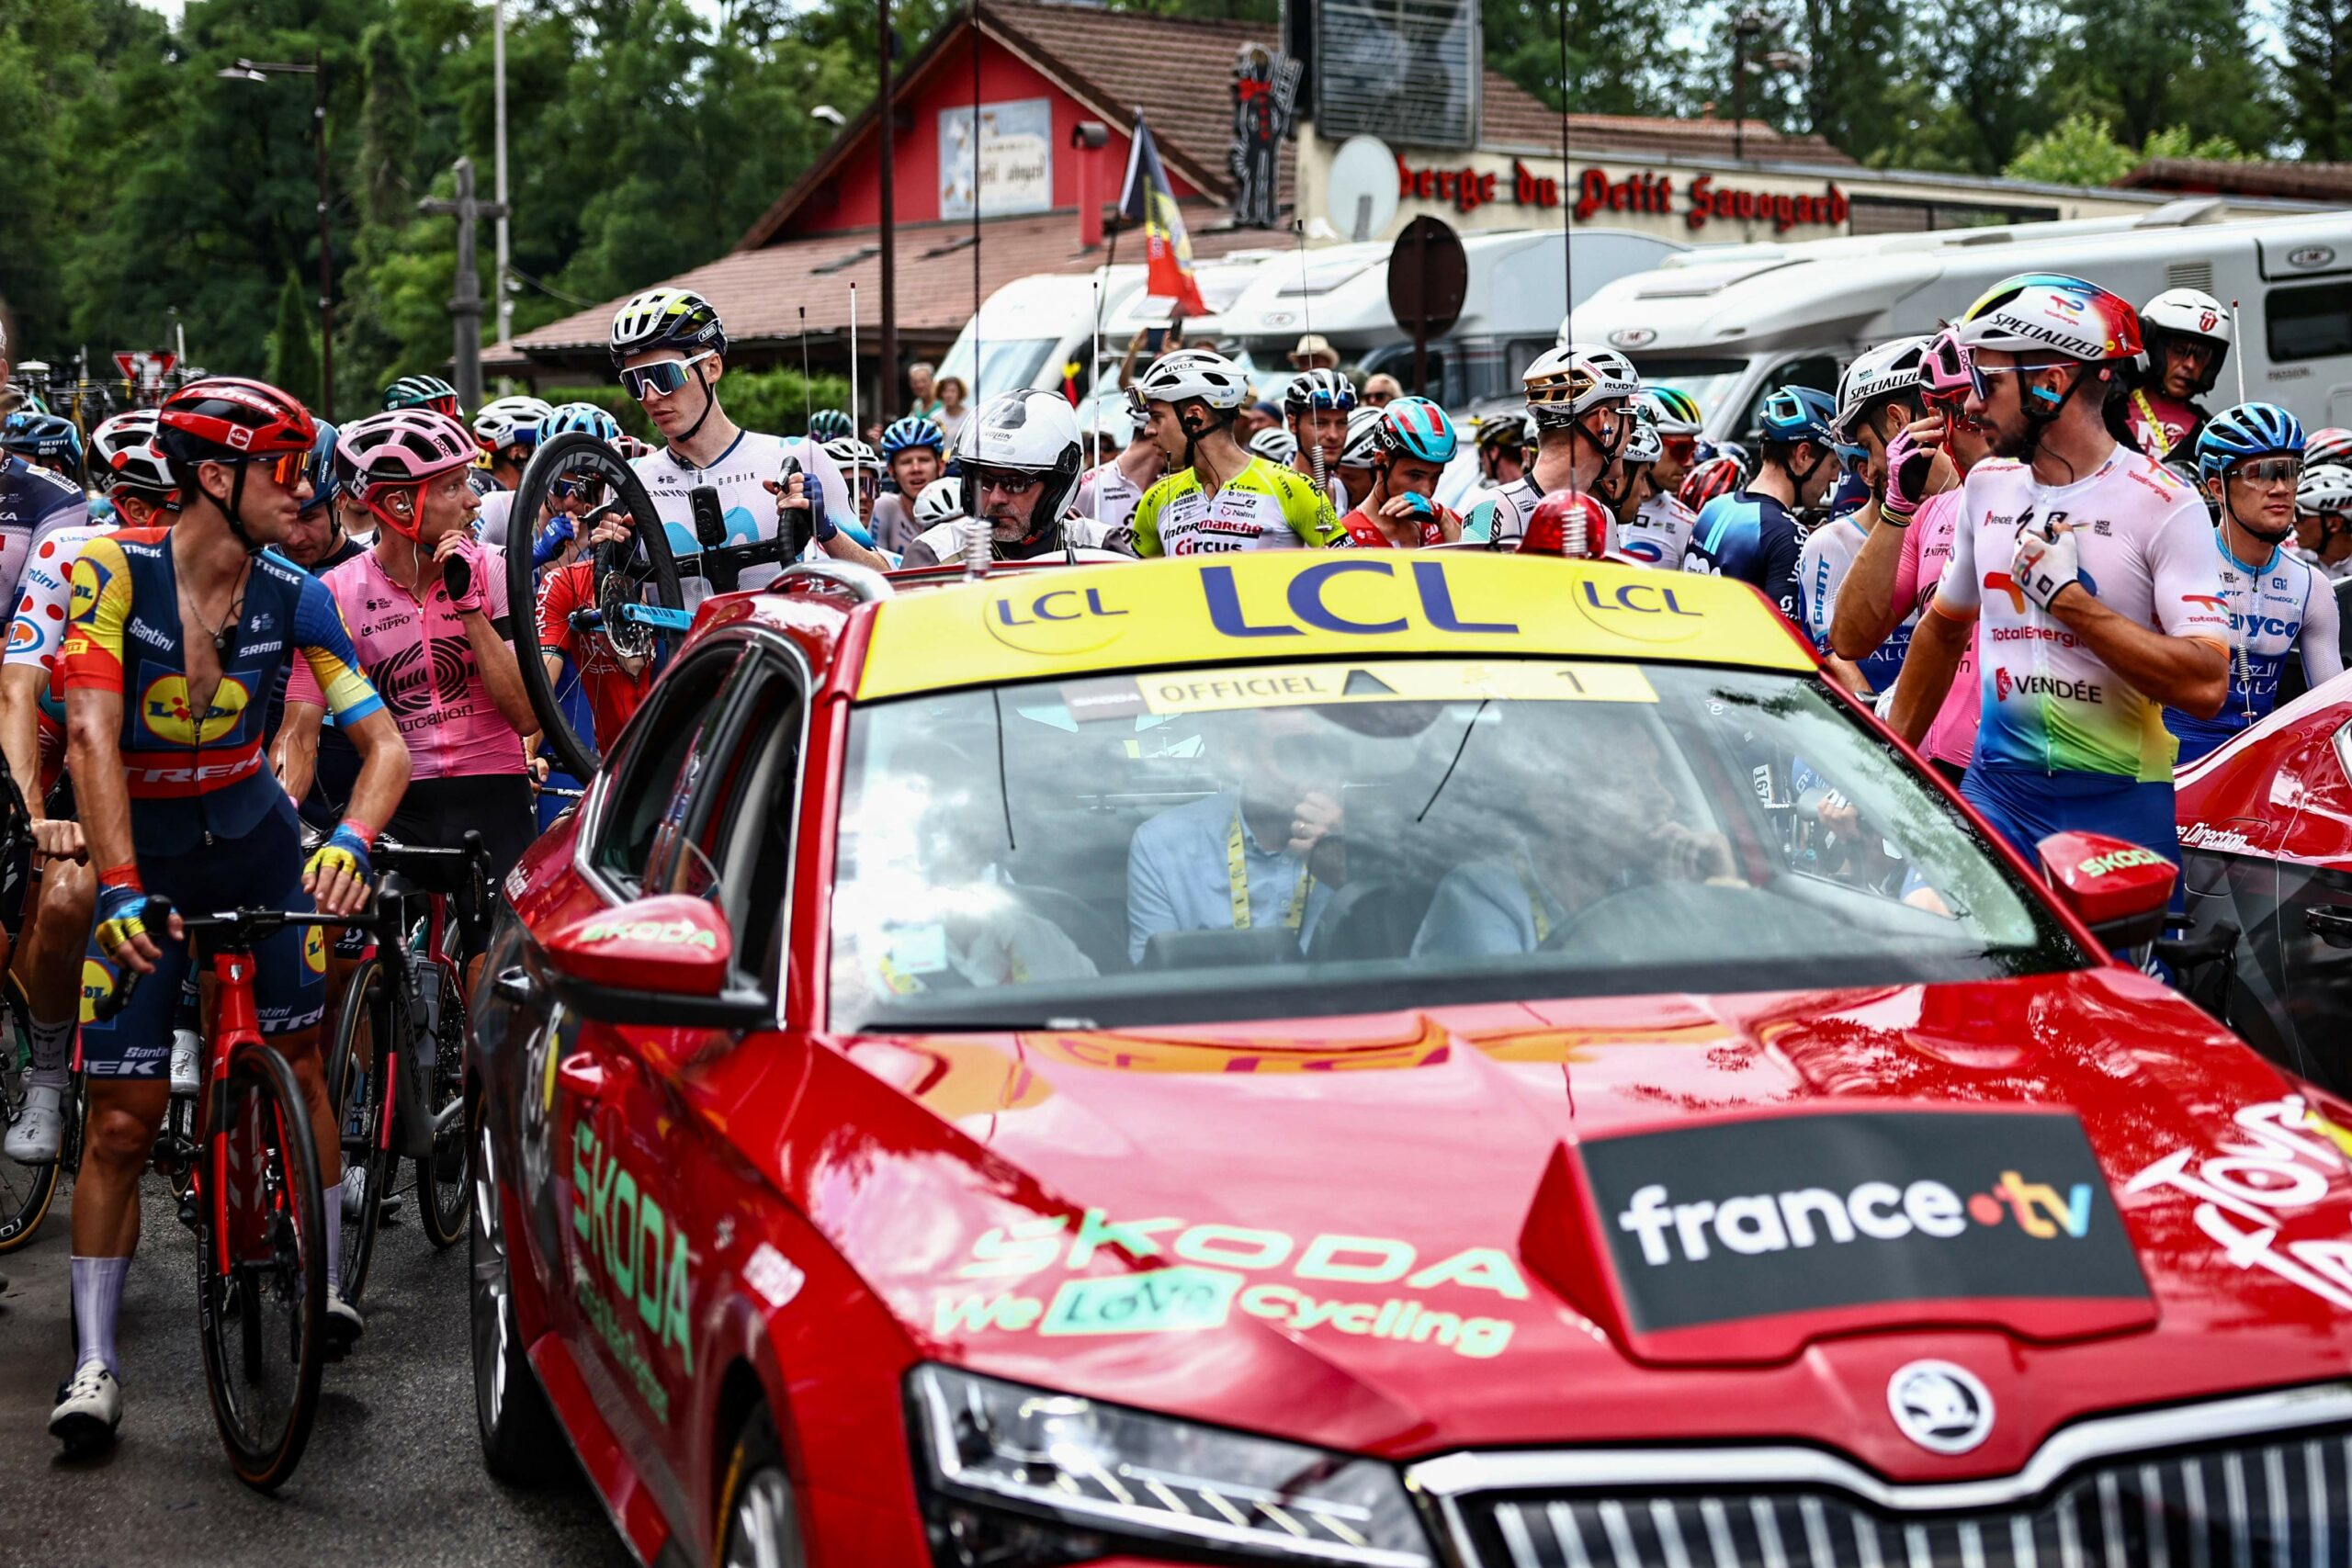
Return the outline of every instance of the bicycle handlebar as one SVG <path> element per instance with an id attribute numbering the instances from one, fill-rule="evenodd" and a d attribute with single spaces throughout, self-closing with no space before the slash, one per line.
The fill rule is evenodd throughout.
<path id="1" fill-rule="evenodd" d="M 330 916 L 311 912 L 253 908 L 180 917 L 184 932 L 225 931 L 231 933 L 224 945 L 232 949 L 250 949 L 257 940 L 288 928 L 374 926 L 379 916 L 373 899 L 368 907 L 349 916 Z M 125 965 L 118 965 L 121 973 L 113 990 L 92 1005 L 92 1019 L 97 1022 L 108 1022 L 127 1008 L 145 976 Z M 142 908 L 141 921 L 151 933 L 162 933 L 175 909 L 170 899 L 159 895 L 150 895 Z"/>

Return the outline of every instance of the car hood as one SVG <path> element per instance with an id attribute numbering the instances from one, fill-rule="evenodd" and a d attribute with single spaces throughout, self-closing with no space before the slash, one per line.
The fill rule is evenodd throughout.
<path id="1" fill-rule="evenodd" d="M 1054 1388 L 1400 1458 L 1472 1445 L 1775 1438 L 1829 1444 L 1898 1479 L 2010 1472 L 2056 1427 L 2088 1411 L 2342 1376 L 2352 1303 L 2347 1111 L 2284 1077 L 2153 980 L 2106 968 L 1995 983 L 1812 993 L 1485 1006 L 1231 1029 L 858 1039 L 821 1053 L 804 1108 L 831 1107 L 786 1175 L 809 1213 L 899 1319 L 920 1355 Z M 1889 1412 L 1893 1374 L 1923 1357 L 1958 1363 L 1982 1379 L 2002 1416 L 1992 1438 L 1963 1457 L 1939 1457 L 1905 1438 Z"/>

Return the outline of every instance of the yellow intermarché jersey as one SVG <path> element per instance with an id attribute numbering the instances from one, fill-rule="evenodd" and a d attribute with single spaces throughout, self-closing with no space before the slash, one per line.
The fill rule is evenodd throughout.
<path id="1" fill-rule="evenodd" d="M 1204 491 L 1194 471 L 1189 469 L 1161 479 L 1146 492 L 1136 513 L 1133 524 L 1136 553 L 1144 558 L 1272 548 L 1347 547 L 1351 542 L 1328 500 L 1306 477 L 1261 457 L 1255 457 L 1212 496 Z"/>

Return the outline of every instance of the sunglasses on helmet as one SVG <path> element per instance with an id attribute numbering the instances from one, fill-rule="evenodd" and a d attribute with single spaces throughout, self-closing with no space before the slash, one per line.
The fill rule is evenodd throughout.
<path id="1" fill-rule="evenodd" d="M 650 394 L 673 395 L 687 383 L 689 367 L 707 360 L 716 358 L 716 351 L 705 351 L 682 359 L 658 361 L 642 367 L 622 369 L 620 378 L 623 387 L 633 399 L 641 402 Z"/>

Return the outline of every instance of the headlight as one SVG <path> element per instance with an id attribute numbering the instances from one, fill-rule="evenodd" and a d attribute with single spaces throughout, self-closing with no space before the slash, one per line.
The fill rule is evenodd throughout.
<path id="1" fill-rule="evenodd" d="M 1186 1544 L 1238 1560 L 1352 1564 L 1369 1568 L 1433 1568 L 1425 1535 L 1396 1470 L 1378 1461 L 1230 1431 L 978 1376 L 933 1364 L 915 1369 L 908 1387 L 918 1472 L 924 1477 L 935 1552 L 944 1563 L 1073 1561 L 1111 1552 L 1121 1543 Z"/>

